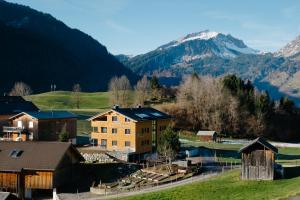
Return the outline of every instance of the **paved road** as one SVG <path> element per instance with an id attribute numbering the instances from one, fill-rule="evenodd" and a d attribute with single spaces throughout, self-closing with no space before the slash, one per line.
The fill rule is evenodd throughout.
<path id="1" fill-rule="evenodd" d="M 220 172 L 214 172 L 206 174 L 202 174 L 190 178 L 175 182 L 161 185 L 153 187 L 143 189 L 136 191 L 120 193 L 119 194 L 104 196 L 100 196 L 89 192 L 74 194 L 59 194 L 59 196 L 60 200 L 74 200 L 79 199 L 96 200 L 109 199 L 125 197 L 141 194 L 145 194 L 146 193 L 159 191 L 171 188 L 188 184 L 195 182 L 204 181 L 216 176 L 223 172 L 218 171 Z"/>

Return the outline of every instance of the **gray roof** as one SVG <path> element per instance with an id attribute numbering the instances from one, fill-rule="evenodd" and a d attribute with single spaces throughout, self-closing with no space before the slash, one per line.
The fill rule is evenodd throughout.
<path id="1" fill-rule="evenodd" d="M 16 114 L 21 112 L 32 111 L 36 111 L 40 110 L 32 103 L 33 102 L 27 101 L 21 97 L 17 96 L 1 96 L 0 99 L 0 115 L 11 115 Z"/>
<path id="2" fill-rule="evenodd" d="M 263 138 L 261 137 L 256 138 L 255 140 L 253 140 L 249 143 L 240 149 L 239 152 L 242 152 L 246 150 L 253 145 L 257 143 L 261 144 L 261 145 L 270 150 L 274 152 L 274 153 L 278 153 L 278 149 L 274 146 L 272 145 Z"/>
<path id="3" fill-rule="evenodd" d="M 144 107 L 140 108 L 117 108 L 113 109 L 113 110 L 126 116 L 132 119 L 137 121 L 152 120 L 163 119 L 167 119 L 171 118 L 171 116 L 167 114 L 150 107 L 146 108 L 147 107 Z"/>
<path id="4" fill-rule="evenodd" d="M 149 107 L 143 107 L 139 108 L 113 108 L 112 110 L 121 114 L 133 120 L 138 121 L 154 120 L 161 119 L 170 119 L 171 117 L 171 116 L 167 114 L 153 108 Z M 97 115 L 90 118 L 89 120 L 92 120 L 104 114 L 104 113 Z"/>
<path id="5" fill-rule="evenodd" d="M 4 141 L 0 141 L 0 171 L 6 171 L 19 172 L 23 169 L 42 170 L 48 170 L 52 171 L 56 169 L 60 163 L 63 157 L 69 149 L 70 150 L 74 151 L 77 159 L 79 160 L 83 160 L 81 154 L 73 147 L 71 143 L 59 142 L 22 142 Z M 14 150 L 21 151 L 20 155 L 16 157 L 11 156 Z"/>
<path id="6" fill-rule="evenodd" d="M 197 134 L 197 136 L 212 136 L 217 132 L 215 131 L 198 131 Z"/>
<path id="7" fill-rule="evenodd" d="M 73 118 L 77 118 L 77 115 L 74 114 L 70 112 L 66 111 L 38 111 L 34 112 L 23 112 L 16 115 L 12 117 L 11 118 L 11 119 L 16 118 L 19 116 L 24 115 L 29 115 L 34 118 L 39 120 L 42 119 L 60 119 Z"/>

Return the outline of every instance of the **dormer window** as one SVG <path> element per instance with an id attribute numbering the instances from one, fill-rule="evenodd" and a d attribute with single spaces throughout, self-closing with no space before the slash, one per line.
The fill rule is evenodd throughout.
<path id="1" fill-rule="evenodd" d="M 130 122 L 130 119 L 126 117 L 125 118 L 125 122 Z"/>
<path id="2" fill-rule="evenodd" d="M 23 152 L 22 150 L 17 149 L 13 149 L 10 153 L 10 155 L 9 156 L 13 158 L 17 158 L 20 157 Z"/>
<path id="3" fill-rule="evenodd" d="M 117 116 L 112 116 L 112 120 L 113 122 L 117 122 L 118 120 Z"/>

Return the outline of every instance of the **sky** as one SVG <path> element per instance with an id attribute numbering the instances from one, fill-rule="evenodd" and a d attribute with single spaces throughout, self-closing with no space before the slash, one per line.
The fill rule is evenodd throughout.
<path id="1" fill-rule="evenodd" d="M 80 30 L 90 35 L 108 48 L 111 53 L 133 55 L 141 54 L 153 50 L 162 45 L 191 33 L 206 30 L 215 31 L 231 35 L 244 41 L 249 47 L 266 52 L 273 52 L 284 46 L 288 42 L 292 40 L 300 34 L 300 1 L 296 0 L 182 0 L 7 0 L 7 1 L 29 6 L 34 9 L 47 13 L 62 21 L 69 26 Z"/>

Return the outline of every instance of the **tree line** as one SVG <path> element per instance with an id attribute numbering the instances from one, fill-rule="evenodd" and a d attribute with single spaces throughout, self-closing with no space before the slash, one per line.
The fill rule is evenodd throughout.
<path id="1" fill-rule="evenodd" d="M 300 119 L 300 114 L 299 109 L 295 107 L 294 102 L 286 97 L 282 97 L 279 102 L 272 100 L 267 91 L 259 92 L 250 81 L 245 81 L 234 75 L 229 75 L 221 78 L 205 77 L 200 77 L 196 74 L 186 77 L 178 87 L 176 95 L 176 101 L 171 104 L 161 106 L 161 109 L 170 114 L 174 117 L 175 125 L 177 129 L 189 130 L 195 132 L 199 130 L 214 130 L 227 137 L 242 138 L 254 138 L 258 136 L 264 136 L 270 139 L 285 141 L 300 141 L 300 136 L 298 133 L 300 129 L 297 125 Z"/>

